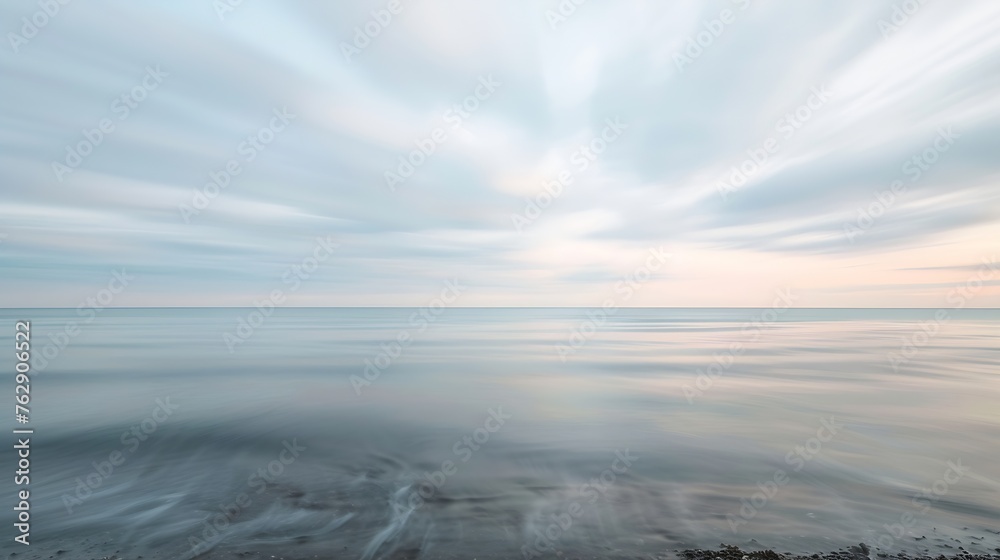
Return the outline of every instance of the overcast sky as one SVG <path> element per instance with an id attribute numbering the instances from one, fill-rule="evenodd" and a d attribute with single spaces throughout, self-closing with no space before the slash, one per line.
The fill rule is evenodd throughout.
<path id="1" fill-rule="evenodd" d="M 0 50 L 0 306 L 75 307 L 105 288 L 122 269 L 131 279 L 110 305 L 247 305 L 279 288 L 291 305 L 425 305 L 453 278 L 466 288 L 456 305 L 597 306 L 608 297 L 630 306 L 768 306 L 777 290 L 792 290 L 799 306 L 868 307 L 891 306 L 948 307 L 950 290 L 980 276 L 967 298 L 969 306 L 1000 306 L 1000 270 L 984 268 L 1000 251 L 1000 3 L 993 0 L 906 2 L 859 0 L 585 1 L 556 0 L 315 2 L 247 1 L 228 10 L 221 1 L 56 2 L 49 15 L 33 1 L 0 4 L 6 43 Z M 630 297 L 616 286 L 639 269 Z M 662 264 L 650 251 L 671 255 Z"/>

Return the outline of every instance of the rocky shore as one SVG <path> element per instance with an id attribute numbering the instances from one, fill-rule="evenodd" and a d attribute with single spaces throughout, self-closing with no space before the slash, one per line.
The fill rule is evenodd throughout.
<path id="1" fill-rule="evenodd" d="M 910 555 L 906 553 L 887 553 L 874 550 L 863 542 L 858 545 L 832 552 L 807 555 L 782 554 L 772 550 L 756 551 L 745 551 L 736 546 L 724 545 L 718 550 L 696 549 L 679 551 L 679 557 L 685 560 L 881 560 L 1000 560 L 1000 548 L 995 549 L 996 554 L 973 553 L 960 546 L 954 554 L 938 554 Z M 656 560 L 666 560 L 669 556 L 660 556 Z"/>

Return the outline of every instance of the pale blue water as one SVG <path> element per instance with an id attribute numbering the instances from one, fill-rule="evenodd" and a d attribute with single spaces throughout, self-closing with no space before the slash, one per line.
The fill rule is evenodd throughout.
<path id="1" fill-rule="evenodd" d="M 557 351 L 586 318 L 584 309 L 447 309 L 425 328 L 413 309 L 279 309 L 230 353 L 224 340 L 248 309 L 165 309 L 103 310 L 90 322 L 74 310 L 3 310 L 1 323 L 13 339 L 14 320 L 32 320 L 34 367 L 32 375 L 32 551 L 85 550 L 94 558 L 119 551 L 124 557 L 190 558 L 194 536 L 205 541 L 206 559 L 253 551 L 285 558 L 515 558 L 538 547 L 591 557 L 641 557 L 688 547 L 715 547 L 721 542 L 813 553 L 880 539 L 893 551 L 991 552 L 1000 545 L 1000 384 L 997 338 L 1000 311 L 953 311 L 932 337 L 916 334 L 936 310 L 790 310 L 758 330 L 743 327 L 763 309 L 624 309 L 582 337 L 564 362 Z M 410 341 L 377 377 L 364 379 L 365 359 L 387 364 L 379 346 L 403 336 Z M 916 343 L 916 354 L 894 369 L 889 358 L 906 339 Z M 59 353 L 53 353 L 69 320 L 81 329 Z M 0 368 L 13 372 L 12 350 L 0 356 Z M 1 504 L 14 503 L 12 484 L 4 484 Z M 101 465 L 114 451 L 122 454 L 111 472 Z M 4 376 L 4 391 L 13 395 L 13 374 Z M 697 379 L 709 366 L 717 377 Z M 145 440 L 126 433 L 134 424 Z M 165 414 L 156 401 L 177 409 Z M 14 470 L 9 451 L 3 468 Z"/>

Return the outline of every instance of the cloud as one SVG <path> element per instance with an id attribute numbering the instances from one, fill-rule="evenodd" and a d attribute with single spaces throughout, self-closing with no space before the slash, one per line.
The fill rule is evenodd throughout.
<path id="1" fill-rule="evenodd" d="M 73 297 L 117 268 L 129 267 L 142 276 L 126 301 L 146 305 L 250 302 L 279 278 L 284 267 L 308 254 L 316 236 L 335 235 L 342 247 L 299 297 L 311 305 L 420 305 L 440 280 L 461 274 L 472 287 L 462 305 L 594 305 L 609 282 L 635 267 L 629 259 L 655 246 L 678 246 L 690 265 L 663 276 L 642 298 L 647 305 L 754 305 L 753 290 L 793 283 L 812 305 L 880 305 L 891 288 L 898 305 L 923 306 L 943 274 L 995 251 L 1000 195 L 997 143 L 1000 133 L 1000 4 L 982 0 L 953 5 L 927 2 L 901 22 L 890 1 L 634 2 L 626 6 L 585 3 L 553 28 L 548 14 L 559 2 L 408 3 L 386 23 L 372 24 L 386 3 L 374 0 L 346 5 L 295 6 L 278 2 L 243 3 L 221 19 L 209 3 L 180 1 L 155 6 L 97 2 L 67 6 L 34 36 L 0 53 L 0 173 L 0 260 L 6 268 L 0 305 L 77 305 Z M 178 208 L 192 201 L 232 159 L 243 169 L 192 220 L 184 221 Z M 573 178 L 523 232 L 510 223 L 566 170 Z M 53 171 L 104 119 L 115 125 L 61 181 Z M 844 235 L 896 180 L 908 187 L 853 240 Z M 959 137 L 914 179 L 911 164 L 950 126 Z M 610 118 L 627 123 L 627 131 L 590 158 L 587 150 Z M 150 66 L 168 75 L 123 114 L 121 104 L 142 82 Z M 3 5 L 0 14 L 15 34 L 36 6 Z M 776 146 L 739 187 L 731 178 L 766 145 Z M 280 133 L 264 134 L 274 111 L 285 108 L 297 117 Z M 389 189 L 385 172 L 399 172 L 401 161 L 418 161 L 405 181 Z M 501 84 L 490 95 L 476 98 L 477 87 L 487 75 Z M 255 137 L 270 139 L 250 160 L 241 146 Z M 735 277 L 752 286 L 735 297 L 723 287 Z M 1000 293 L 991 288 L 979 301 L 1000 305 Z M 427 141 L 439 128 L 445 134 L 427 154 Z M 37 281 L 53 288 L 46 294 L 29 287 Z M 733 21 L 715 25 L 726 9 Z"/>

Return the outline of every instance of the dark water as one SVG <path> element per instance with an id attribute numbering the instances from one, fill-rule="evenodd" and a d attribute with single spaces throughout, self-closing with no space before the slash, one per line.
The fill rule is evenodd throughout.
<path id="1" fill-rule="evenodd" d="M 91 321 L 72 310 L 7 310 L 0 313 L 12 338 L 15 318 L 32 320 L 34 359 L 32 402 L 32 553 L 63 549 L 87 558 L 113 554 L 151 558 L 234 557 L 247 550 L 285 558 L 518 558 L 526 553 L 649 558 L 681 547 L 716 547 L 720 542 L 816 553 L 863 541 L 896 551 L 991 551 L 1000 545 L 1000 386 L 997 339 L 1000 311 L 948 311 L 944 323 L 933 322 L 935 310 L 791 310 L 781 314 L 749 309 L 697 310 L 625 309 L 589 324 L 583 309 L 447 309 L 429 321 L 412 309 L 280 309 L 228 350 L 245 309 L 103 310 Z M 14 504 L 13 485 L 3 484 L 3 508 Z M 13 371 L 13 351 L 0 357 L 4 371 Z M 77 323 L 79 334 L 63 337 L 68 321 Z M 365 359 L 385 369 L 365 374 Z M 14 470 L 10 452 L 2 457 L 8 473 Z M 4 550 L 24 550 L 5 537 Z M 13 395 L 12 374 L 3 385 Z"/>

